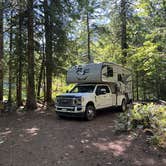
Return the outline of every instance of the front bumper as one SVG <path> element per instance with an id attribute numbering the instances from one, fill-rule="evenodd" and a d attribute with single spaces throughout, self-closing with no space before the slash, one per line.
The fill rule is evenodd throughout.
<path id="1" fill-rule="evenodd" d="M 79 106 L 75 107 L 77 106 L 73 107 L 64 107 L 56 106 L 56 112 L 59 116 L 74 117 L 84 117 L 85 107 Z"/>
<path id="2" fill-rule="evenodd" d="M 67 117 L 78 117 L 83 118 L 85 114 L 84 113 L 84 112 L 75 113 L 67 112 L 57 112 L 56 111 L 57 115 Z"/>

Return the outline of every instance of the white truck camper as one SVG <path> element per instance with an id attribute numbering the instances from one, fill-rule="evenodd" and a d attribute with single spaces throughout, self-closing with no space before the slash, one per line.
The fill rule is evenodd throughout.
<path id="1" fill-rule="evenodd" d="M 95 118 L 96 114 L 96 110 L 100 110 L 100 109 L 112 107 L 116 107 L 124 111 L 126 110 L 127 104 L 132 102 L 132 77 L 130 69 L 125 68 L 120 65 L 113 63 L 107 63 L 104 62 L 100 63 L 93 63 L 81 65 L 74 66 L 68 70 L 67 75 L 67 80 L 66 80 L 68 84 L 72 83 L 76 83 L 75 87 L 71 91 L 56 97 L 56 112 L 60 117 L 65 116 L 83 117 L 87 119 L 87 120 L 91 120 Z"/>

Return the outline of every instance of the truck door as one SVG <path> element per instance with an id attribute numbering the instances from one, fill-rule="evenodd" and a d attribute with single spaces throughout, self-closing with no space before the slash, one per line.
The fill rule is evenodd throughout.
<path id="1" fill-rule="evenodd" d="M 95 100 L 96 98 L 96 103 L 97 109 L 102 108 L 104 108 L 112 106 L 112 98 L 110 90 L 108 86 L 104 85 L 99 85 L 98 87 L 97 85 L 96 91 L 96 95 Z"/>

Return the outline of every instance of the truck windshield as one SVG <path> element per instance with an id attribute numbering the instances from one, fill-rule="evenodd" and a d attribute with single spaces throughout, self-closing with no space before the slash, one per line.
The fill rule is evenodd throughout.
<path id="1" fill-rule="evenodd" d="M 93 93 L 95 86 L 96 85 L 78 85 L 74 87 L 70 92 L 71 93 Z"/>

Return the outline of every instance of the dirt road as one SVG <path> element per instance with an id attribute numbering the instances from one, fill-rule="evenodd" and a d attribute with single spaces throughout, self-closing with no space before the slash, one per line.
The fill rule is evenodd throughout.
<path id="1" fill-rule="evenodd" d="M 0 118 L 0 166 L 111 166 L 162 166 L 166 166 L 166 153 L 163 151 L 159 151 L 145 142 L 144 136 L 140 135 L 134 137 L 130 134 L 115 134 L 114 130 L 115 128 L 115 122 L 119 113 L 112 111 L 104 111 L 98 115 L 94 121 L 88 122 L 76 119 L 58 119 L 55 113 L 47 113 L 39 111 L 39 112 L 4 116 Z"/>

